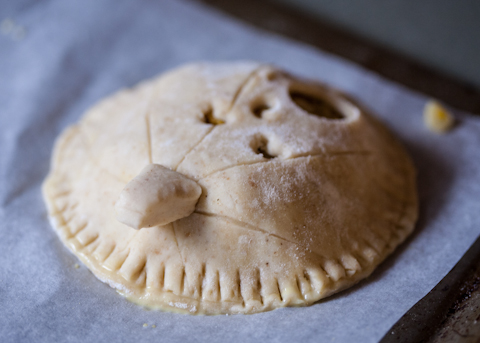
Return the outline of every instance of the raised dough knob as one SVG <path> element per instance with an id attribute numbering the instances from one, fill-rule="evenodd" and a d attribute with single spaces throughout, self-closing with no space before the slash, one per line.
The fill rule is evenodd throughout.
<path id="1" fill-rule="evenodd" d="M 194 181 L 177 172 L 176 172 L 157 164 L 149 164 L 134 178 L 128 183 L 121 193 L 115 205 L 115 209 L 117 216 L 117 220 L 133 228 L 137 229 L 167 224 L 187 216 L 193 212 L 196 204 L 202 192 L 201 187 Z"/>

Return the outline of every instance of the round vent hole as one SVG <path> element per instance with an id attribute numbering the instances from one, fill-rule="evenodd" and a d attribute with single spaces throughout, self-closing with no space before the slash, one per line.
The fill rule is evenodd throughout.
<path id="1" fill-rule="evenodd" d="M 268 140 L 265 136 L 261 135 L 257 136 L 256 136 L 252 142 L 252 148 L 255 152 L 255 153 L 263 155 L 264 158 L 268 159 L 272 159 L 278 156 L 274 154 L 268 149 L 268 144 L 269 144 Z"/>
<path id="2" fill-rule="evenodd" d="M 259 103 L 261 104 L 256 104 L 256 105 L 252 107 L 252 113 L 258 118 L 262 118 L 263 114 L 263 112 L 269 110 L 270 108 L 270 106 L 264 103 Z"/>
<path id="3" fill-rule="evenodd" d="M 300 92 L 295 91 L 291 91 L 290 96 L 293 102 L 299 107 L 305 111 L 311 114 L 329 119 L 341 119 L 346 118 L 335 107 L 328 102 L 318 97 L 307 94 Z"/>
<path id="4" fill-rule="evenodd" d="M 225 122 L 224 120 L 217 118 L 214 115 L 213 110 L 210 106 L 204 113 L 204 122 L 208 124 L 217 125 L 224 124 Z"/>

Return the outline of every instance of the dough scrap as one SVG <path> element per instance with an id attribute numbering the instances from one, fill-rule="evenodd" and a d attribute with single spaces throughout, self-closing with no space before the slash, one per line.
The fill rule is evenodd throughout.
<path id="1" fill-rule="evenodd" d="M 414 167 L 403 148 L 382 125 L 341 93 L 319 83 L 296 78 L 272 66 L 250 62 L 190 64 L 112 95 L 90 109 L 78 123 L 65 130 L 57 141 L 52 160 L 51 171 L 43 185 L 43 192 L 53 226 L 64 244 L 101 280 L 115 288 L 129 299 L 144 306 L 197 314 L 254 313 L 286 306 L 305 306 L 344 289 L 367 277 L 412 231 L 419 212 Z M 125 186 L 150 164 L 157 164 L 183 175 L 202 188 L 192 213 L 182 212 L 183 218 L 169 217 L 160 225 L 135 230 L 117 220 L 114 205 Z M 156 200 L 150 200 L 139 207 L 149 208 Z"/>
<path id="2" fill-rule="evenodd" d="M 429 100 L 426 104 L 424 108 L 424 121 L 426 126 L 430 131 L 441 134 L 445 133 L 451 129 L 454 125 L 454 118 L 450 112 L 443 106 L 438 102 L 434 100 Z"/>
<path id="3" fill-rule="evenodd" d="M 181 174 L 157 164 L 149 164 L 142 170 L 140 174 L 130 181 L 122 191 L 115 205 L 115 210 L 119 221 L 135 229 L 156 226 L 163 226 L 189 215 L 195 210 L 195 206 L 202 191 L 200 186 L 194 181 L 189 179 Z"/>

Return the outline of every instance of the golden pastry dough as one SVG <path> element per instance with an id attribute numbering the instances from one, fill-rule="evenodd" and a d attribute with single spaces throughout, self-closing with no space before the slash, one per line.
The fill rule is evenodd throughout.
<path id="1" fill-rule="evenodd" d="M 340 93 L 320 84 L 295 78 L 271 66 L 244 62 L 188 65 L 107 98 L 88 111 L 79 123 L 66 130 L 57 141 L 50 173 L 44 184 L 43 191 L 53 225 L 63 242 L 100 279 L 115 288 L 131 300 L 151 308 L 210 314 L 259 312 L 286 306 L 307 305 L 352 285 L 368 275 L 413 229 L 417 216 L 417 198 L 414 166 L 403 149 L 384 127 Z M 163 226 L 146 227 L 136 230 L 116 220 L 115 205 L 125 187 L 137 174 L 142 187 L 153 188 L 142 204 L 136 203 L 140 193 L 127 195 L 127 203 L 145 219 L 150 210 L 168 214 L 172 201 L 180 201 L 180 215 L 158 215 Z M 184 204 L 173 191 L 157 199 L 154 195 L 166 181 L 159 175 L 154 182 L 141 173 L 147 165 L 159 165 L 188 180 L 201 187 L 201 195 L 187 191 L 189 198 Z"/>

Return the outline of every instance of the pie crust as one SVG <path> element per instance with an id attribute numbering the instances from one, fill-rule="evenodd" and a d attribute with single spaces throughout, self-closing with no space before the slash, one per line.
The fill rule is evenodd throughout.
<path id="1" fill-rule="evenodd" d="M 350 286 L 369 275 L 412 231 L 417 217 L 418 207 L 414 165 L 402 147 L 386 128 L 345 95 L 322 84 L 294 77 L 272 66 L 250 62 L 190 64 L 112 95 L 91 108 L 78 123 L 65 130 L 57 140 L 52 159 L 51 171 L 42 187 L 52 224 L 62 241 L 99 279 L 113 287 L 130 300 L 148 307 L 197 314 L 255 313 L 280 307 L 308 305 Z M 149 164 L 156 164 L 172 170 L 197 183 L 201 188 L 201 195 L 192 213 L 164 225 L 134 229 L 117 220 L 115 205 L 124 187 Z"/>

